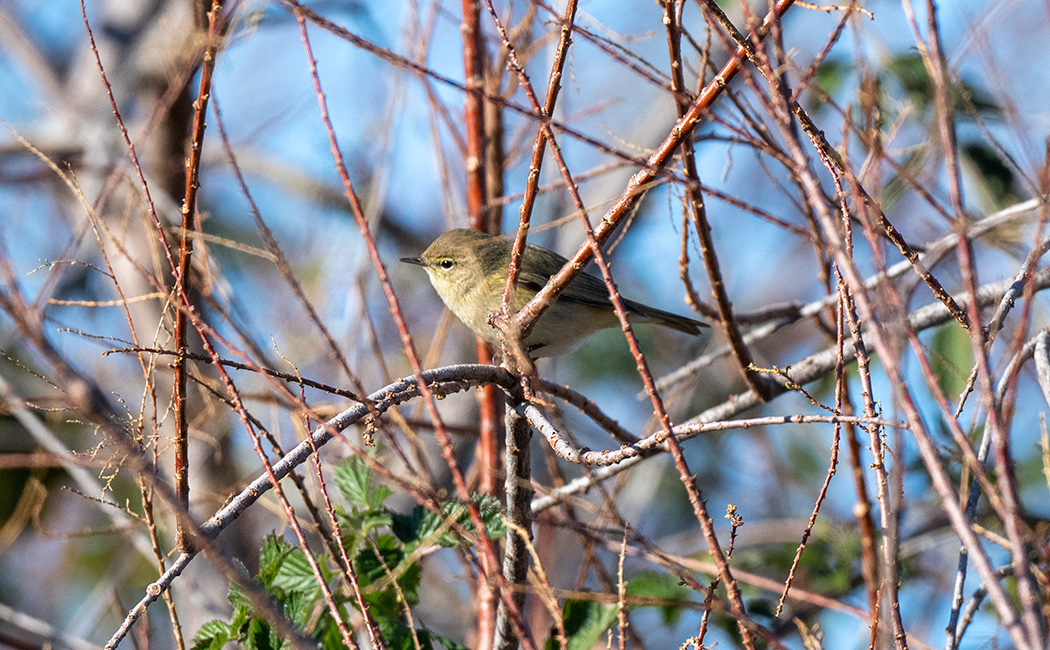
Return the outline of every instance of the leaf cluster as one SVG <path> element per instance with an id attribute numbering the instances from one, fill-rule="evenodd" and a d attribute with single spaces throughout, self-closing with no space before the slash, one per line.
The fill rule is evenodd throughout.
<path id="1" fill-rule="evenodd" d="M 356 456 L 343 460 L 334 470 L 334 481 L 347 506 L 335 505 L 334 513 L 364 601 L 388 648 L 434 648 L 436 642 L 451 650 L 461 650 L 465 646 L 420 626 L 412 627 L 406 614 L 420 601 L 423 550 L 435 547 L 469 547 L 467 536 L 475 533 L 465 505 L 447 501 L 437 513 L 418 505 L 408 514 L 395 513 L 384 505 L 393 491 L 376 481 L 367 461 Z M 294 626 L 327 650 L 340 650 L 344 643 L 305 552 L 274 533 L 265 538 L 259 553 L 259 570 L 249 579 L 265 591 Z M 257 611 L 245 593 L 234 584 L 227 597 L 234 610 L 228 620 L 213 620 L 201 627 L 194 639 L 193 650 L 218 650 L 233 640 L 249 650 L 280 650 L 291 647 L 290 640 L 279 637 L 273 625 Z M 328 553 L 316 555 L 323 579 L 330 584 L 341 619 L 352 622 L 359 611 L 356 597 L 342 579 L 338 558 Z M 505 535 L 497 500 L 479 496 L 475 499 L 490 537 Z"/>

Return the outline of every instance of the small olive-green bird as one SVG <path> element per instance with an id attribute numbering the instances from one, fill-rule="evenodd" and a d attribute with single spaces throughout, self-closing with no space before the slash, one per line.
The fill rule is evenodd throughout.
<path id="1" fill-rule="evenodd" d="M 497 330 L 487 322 L 488 313 L 501 310 L 502 294 L 506 283 L 513 241 L 504 237 L 492 236 L 470 229 L 455 229 L 442 234 L 418 258 L 401 258 L 402 262 L 422 266 L 427 272 L 433 286 L 445 304 L 459 319 L 479 336 L 494 345 L 499 345 Z M 598 330 L 620 325 L 603 280 L 581 271 L 542 315 L 524 343 L 532 356 L 554 356 L 574 350 L 587 336 Z M 521 310 L 568 261 L 563 256 L 540 246 L 527 244 L 523 254 L 515 298 L 515 310 Z M 625 299 L 627 312 L 641 322 L 653 322 L 694 336 L 709 335 L 710 329 L 706 323 Z"/>

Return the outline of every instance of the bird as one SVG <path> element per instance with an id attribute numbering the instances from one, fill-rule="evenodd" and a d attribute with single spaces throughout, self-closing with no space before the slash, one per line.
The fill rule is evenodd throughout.
<path id="1" fill-rule="evenodd" d="M 489 313 L 500 310 L 509 267 L 513 242 L 505 237 L 489 235 L 472 229 L 452 229 L 440 235 L 417 257 L 400 258 L 402 262 L 424 267 L 432 285 L 447 307 L 472 331 L 490 344 L 499 345 L 498 331 L 489 321 Z M 591 334 L 599 330 L 620 325 L 604 280 L 585 272 L 580 272 L 540 317 L 523 343 L 531 357 L 549 357 L 568 353 L 575 349 Z M 521 260 L 514 306 L 515 311 L 522 309 L 569 260 L 557 253 L 535 244 L 526 244 Z M 711 328 L 707 323 L 624 298 L 623 303 L 632 320 L 655 323 L 690 335 L 708 337 Z"/>

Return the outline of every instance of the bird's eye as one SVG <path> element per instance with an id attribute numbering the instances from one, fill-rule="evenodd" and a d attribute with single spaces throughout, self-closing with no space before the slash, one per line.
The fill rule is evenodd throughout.
<path id="1" fill-rule="evenodd" d="M 439 262 L 440 268 L 447 270 L 451 270 L 454 265 L 453 261 L 450 259 L 444 259 Z"/>

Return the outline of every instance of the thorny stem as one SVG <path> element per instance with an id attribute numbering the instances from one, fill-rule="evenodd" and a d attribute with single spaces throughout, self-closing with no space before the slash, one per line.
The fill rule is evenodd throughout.
<path id="1" fill-rule="evenodd" d="M 594 240 L 599 245 L 603 244 L 627 215 L 648 186 L 666 166 L 683 141 L 690 137 L 710 107 L 740 70 L 746 57 L 746 50 L 741 46 L 697 97 L 641 169 L 634 174 L 621 194 L 602 218 L 594 232 Z M 589 240 L 576 251 L 562 270 L 557 273 L 514 318 L 524 337 L 531 326 L 542 313 L 568 285 L 572 279 L 594 255 L 594 248 Z M 795 0 L 779 0 L 764 23 L 765 28 L 790 8 Z"/>
<path id="2" fill-rule="evenodd" d="M 681 145 L 682 165 L 687 182 L 684 186 L 686 209 L 698 236 L 703 260 L 711 285 L 711 292 L 717 308 L 719 317 L 738 365 L 749 387 L 766 402 L 771 396 L 772 387 L 763 374 L 753 369 L 753 359 L 735 320 L 721 271 L 702 192 L 699 187 L 699 176 L 696 165 L 693 142 L 687 138 Z M 683 118 L 688 110 L 689 103 L 684 81 L 681 51 L 681 33 L 677 15 L 673 10 L 673 0 L 662 0 L 663 20 L 666 29 L 671 67 L 672 89 L 675 93 L 678 118 Z"/>
<path id="3" fill-rule="evenodd" d="M 192 234 L 196 229 L 196 207 L 207 110 L 211 91 L 211 83 L 222 35 L 227 22 L 221 12 L 222 4 L 221 0 L 213 0 L 207 15 L 207 40 L 201 64 L 201 74 L 197 98 L 193 105 L 194 113 L 189 155 L 186 161 L 185 193 L 181 208 L 182 222 L 178 264 L 178 276 L 183 281 L 176 283 L 175 300 L 190 305 L 192 299 L 185 291 L 193 288 L 190 267 L 193 248 Z M 176 494 L 185 509 L 189 511 L 189 477 L 187 395 L 187 375 L 185 355 L 188 350 L 187 339 L 187 315 L 180 309 L 175 309 L 173 338 L 179 352 L 174 365 L 174 381 L 173 402 L 175 434 L 174 457 L 175 468 L 174 479 Z M 180 519 L 176 525 L 176 547 L 181 553 L 190 550 L 183 523 Z"/>
<path id="4" fill-rule="evenodd" d="M 547 145 L 547 126 L 541 123 L 534 140 L 526 185 L 519 214 L 519 222 L 512 249 L 507 281 L 502 298 L 501 311 L 504 319 L 510 319 L 516 289 L 516 284 L 520 269 L 520 262 L 530 226 L 532 213 L 538 193 L 540 174 Z M 549 121 L 553 114 L 559 92 L 561 87 L 560 83 L 564 66 L 568 56 L 577 5 L 577 0 L 568 0 L 565 10 L 549 78 L 545 102 L 541 112 L 541 120 Z"/>
<path id="5" fill-rule="evenodd" d="M 842 425 L 841 421 L 835 421 L 831 453 L 825 478 L 810 516 L 788 573 L 781 596 L 776 609 L 775 617 L 780 617 L 803 552 L 814 527 L 822 504 L 825 500 L 830 483 L 837 470 L 840 437 Z M 833 411 L 835 416 L 840 416 L 844 411 L 843 399 L 845 382 L 844 333 L 844 323 L 845 319 L 842 308 L 843 301 L 840 299 L 840 307 L 836 315 L 836 335 L 835 344 L 837 356 L 835 368 L 835 392 L 836 402 Z"/>
<path id="6" fill-rule="evenodd" d="M 396 382 L 372 394 L 317 428 L 311 436 L 289 451 L 278 462 L 266 464 L 267 471 L 254 480 L 204 523 L 199 528 L 194 537 L 206 550 L 221 532 L 299 465 L 305 462 L 320 448 L 348 427 L 376 413 L 381 413 L 396 405 L 423 395 L 420 385 L 426 386 L 429 395 L 458 392 L 474 385 L 495 384 L 510 392 L 517 390 L 517 381 L 503 369 L 486 366 L 447 366 Z M 160 578 L 148 588 L 146 594 L 132 610 L 107 647 L 114 647 L 148 606 L 164 593 L 195 557 L 195 553 L 182 553 Z M 279 628 L 282 624 L 283 617 L 276 617 Z M 158 483 L 164 495 L 164 483 Z"/>
<path id="7" fill-rule="evenodd" d="M 860 292 L 858 291 L 862 291 L 859 288 L 855 287 L 853 287 L 854 290 Z M 797 92 L 796 92 L 792 95 L 797 97 Z M 873 335 L 878 336 L 878 332 Z M 972 281 L 971 284 L 975 284 L 975 279 L 973 283 Z M 977 301 L 975 299 L 971 302 L 973 302 Z M 1022 329 L 1024 328 L 1019 328 Z M 973 297 L 975 298 L 975 296 Z M 779 44 L 778 45 L 779 47 Z"/>
<path id="8" fill-rule="evenodd" d="M 150 471 L 151 465 L 142 455 L 137 445 L 125 439 L 124 432 L 112 424 L 120 420 L 95 385 L 91 384 L 59 356 L 39 330 L 35 323 L 21 317 L 18 305 L 5 298 L 0 302 L 0 306 L 12 315 L 41 352 L 52 360 L 52 364 L 67 384 L 67 392 L 72 398 L 75 405 L 87 419 L 108 430 L 143 477 L 148 477 L 153 494 L 160 494 L 173 509 L 177 517 L 192 525 L 192 521 L 177 497 L 158 476 Z M 100 57 L 84 4 L 81 0 L 80 9 L 92 53 L 115 118 L 138 178 L 149 217 L 158 234 L 158 241 L 174 277 L 177 295 L 185 296 L 184 277 L 179 273 L 132 141 L 122 118 Z M 233 581 L 238 583 L 259 610 L 267 613 L 280 633 L 291 640 L 296 647 L 304 647 L 304 639 L 253 585 L 245 584 L 212 544 L 207 548 L 213 560 Z M 126 634 L 145 606 L 141 604 L 129 613 L 120 627 L 107 644 L 107 650 L 114 648 Z M 205 346 L 206 351 L 214 357 L 214 352 L 210 347 L 198 320 L 194 318 L 193 323 Z M 175 305 L 179 310 L 186 309 L 194 316 L 192 305 L 179 303 Z M 225 376 L 220 367 L 220 374 Z"/>
<path id="9" fill-rule="evenodd" d="M 873 613 L 877 611 L 879 599 L 879 573 L 875 554 L 876 534 L 871 512 L 872 508 L 868 494 L 861 462 L 860 444 L 854 426 L 848 425 L 848 443 L 851 466 L 858 497 L 854 512 L 859 524 L 861 535 L 863 572 L 868 592 L 869 608 Z M 840 272 L 835 267 L 836 283 L 840 300 L 840 310 L 851 334 L 861 386 L 861 397 L 865 416 L 873 418 L 876 408 L 872 395 L 870 371 L 870 360 L 854 305 Z M 881 430 L 881 425 L 870 423 L 863 427 L 868 434 L 870 448 L 873 458 L 872 466 L 876 476 L 876 489 L 881 496 L 888 492 L 888 484 L 885 469 Z M 877 633 L 878 621 L 876 616 L 872 621 L 872 635 Z M 879 501 L 880 507 L 887 502 L 884 496 Z"/>

